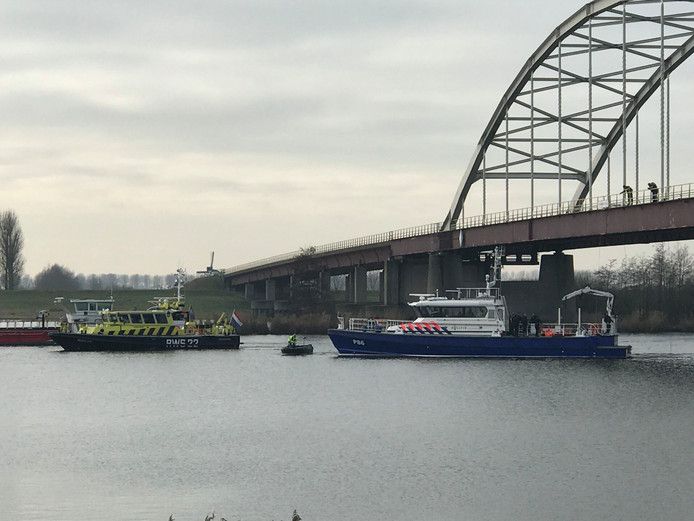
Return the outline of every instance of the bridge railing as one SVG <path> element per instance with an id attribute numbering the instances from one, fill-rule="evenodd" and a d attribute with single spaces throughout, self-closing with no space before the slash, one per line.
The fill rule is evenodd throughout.
<path id="1" fill-rule="evenodd" d="M 627 206 L 648 204 L 664 201 L 690 198 L 694 197 L 694 183 L 671 186 L 655 194 L 649 189 L 632 192 L 632 199 L 625 192 L 588 199 L 543 205 L 468 217 L 458 220 L 455 224 L 455 229 L 462 229 L 562 215 L 587 212 Z M 399 239 L 404 239 L 437 233 L 443 223 L 431 223 L 418 226 L 399 229 L 326 244 L 315 247 L 315 254 L 331 253 L 359 247 L 385 243 Z M 264 266 L 291 261 L 302 254 L 301 250 L 287 253 L 232 267 L 223 272 L 228 273 L 235 273 Z"/>
<path id="2" fill-rule="evenodd" d="M 694 184 L 674 185 L 656 193 L 649 189 L 631 192 L 631 197 L 625 192 L 575 201 L 568 201 L 560 204 L 556 203 L 492 213 L 464 218 L 456 222 L 456 229 L 471 228 L 547 217 L 629 206 L 649 204 L 656 202 L 690 198 L 694 196 Z"/>
<path id="3" fill-rule="evenodd" d="M 386 243 L 394 240 L 403 239 L 427 235 L 437 233 L 440 229 L 442 223 L 432 223 L 428 224 L 394 230 L 387 232 L 360 237 L 326 244 L 315 247 L 315 254 L 322 254 L 346 250 L 357 247 Z M 293 260 L 303 253 L 301 249 L 296 251 L 282 254 L 252 262 L 235 266 L 223 271 L 226 273 L 233 273 L 255 268 Z"/>

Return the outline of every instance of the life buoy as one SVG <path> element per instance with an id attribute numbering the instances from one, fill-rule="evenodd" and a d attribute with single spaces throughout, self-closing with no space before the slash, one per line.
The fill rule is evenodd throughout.
<path id="1" fill-rule="evenodd" d="M 554 336 L 554 329 L 550 328 L 543 328 L 542 331 L 542 336 L 544 336 L 549 337 Z"/>
<path id="2" fill-rule="evenodd" d="M 599 334 L 600 330 L 597 324 L 590 324 L 589 331 L 590 335 L 592 336 L 596 336 Z"/>

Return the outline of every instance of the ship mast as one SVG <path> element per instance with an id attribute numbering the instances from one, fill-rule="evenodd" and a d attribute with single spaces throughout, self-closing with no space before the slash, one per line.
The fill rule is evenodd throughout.
<path id="1" fill-rule="evenodd" d="M 182 288 L 186 277 L 184 268 L 178 268 L 176 272 L 175 281 L 177 293 L 177 301 L 180 303 L 182 296 Z"/>
<path id="2" fill-rule="evenodd" d="M 501 277 L 502 261 L 504 254 L 504 246 L 496 246 L 492 254 L 493 260 L 493 264 L 491 270 L 491 276 L 486 274 L 486 288 L 489 294 L 490 291 L 496 284 L 501 282 Z"/>

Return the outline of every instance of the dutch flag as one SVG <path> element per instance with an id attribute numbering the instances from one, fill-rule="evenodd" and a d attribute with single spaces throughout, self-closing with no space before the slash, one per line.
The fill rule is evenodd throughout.
<path id="1" fill-rule="evenodd" d="M 243 324 L 234 310 L 231 315 L 230 318 L 231 323 L 233 324 L 236 329 L 238 329 L 243 326 Z"/>

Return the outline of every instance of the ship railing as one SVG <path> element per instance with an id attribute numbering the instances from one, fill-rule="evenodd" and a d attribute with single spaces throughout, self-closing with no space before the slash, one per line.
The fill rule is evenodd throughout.
<path id="1" fill-rule="evenodd" d="M 0 329 L 30 329 L 51 328 L 55 328 L 59 327 L 60 323 L 53 321 L 47 321 L 43 322 L 39 320 L 4 320 L 0 322 Z"/>
<path id="2" fill-rule="evenodd" d="M 349 321 L 349 329 L 355 331 L 365 331 L 376 332 L 385 331 L 388 327 L 395 326 L 400 326 L 403 322 L 403 320 L 380 319 L 368 318 L 351 318 Z"/>
<path id="3" fill-rule="evenodd" d="M 581 322 L 580 324 L 576 323 L 545 323 L 541 324 L 539 333 L 535 331 L 535 326 L 532 324 L 528 324 L 526 332 L 527 336 L 535 336 L 539 334 L 539 336 L 596 336 L 602 334 L 606 334 L 604 323 L 591 323 Z M 609 334 L 616 334 L 616 327 L 613 325 Z"/>
<path id="4" fill-rule="evenodd" d="M 470 299 L 489 298 L 498 299 L 500 295 L 500 288 L 457 288 L 454 290 L 447 290 L 446 292 L 453 295 L 456 298 L 460 300 L 465 299 Z"/>

